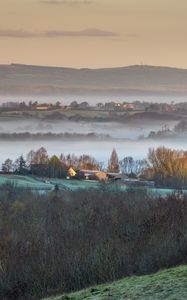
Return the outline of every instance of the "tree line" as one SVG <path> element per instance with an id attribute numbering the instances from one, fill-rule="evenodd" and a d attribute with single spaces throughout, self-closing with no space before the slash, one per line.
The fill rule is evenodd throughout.
<path id="1" fill-rule="evenodd" d="M 125 157 L 120 161 L 115 149 L 114 148 L 109 159 L 107 167 L 93 157 L 85 154 L 78 156 L 71 154 L 66 155 L 62 154 L 59 157 L 55 155 L 49 156 L 45 148 L 42 147 L 36 151 L 31 150 L 27 155 L 25 159 L 22 155 L 13 162 L 11 159 L 6 159 L 2 166 L 2 172 L 14 172 L 15 174 L 24 175 L 32 174 L 32 175 L 56 178 L 66 178 L 70 167 L 74 168 L 75 171 L 84 169 L 89 170 L 96 170 L 105 171 L 113 173 L 117 173 L 121 172 L 131 178 L 138 178 L 155 181 L 157 187 L 180 188 L 187 188 L 187 151 L 183 151 L 175 150 L 163 147 L 159 147 L 156 149 L 149 149 L 149 151 L 146 159 L 135 159 L 132 157 Z"/>
<path id="2" fill-rule="evenodd" d="M 33 133 L 27 132 L 15 133 L 17 132 L 11 133 L 1 133 L 0 131 L 0 140 L 46 140 L 50 140 L 69 139 L 74 140 L 78 139 L 94 140 L 106 140 L 111 139 L 111 136 L 107 134 L 97 134 L 93 132 L 87 133 L 88 134 L 74 133 L 67 133 L 69 132 L 61 133 L 55 133 L 51 132 L 43 133 Z"/>
<path id="3" fill-rule="evenodd" d="M 36 151 L 31 150 L 27 155 L 25 159 L 22 155 L 14 161 L 10 159 L 6 159 L 2 166 L 2 171 L 6 173 L 13 172 L 20 175 L 27 175 L 32 174 L 32 175 L 49 177 L 58 178 L 66 178 L 67 174 L 69 168 L 72 167 L 76 169 L 85 169 L 96 170 L 102 168 L 101 164 L 94 158 L 92 156 L 84 154 L 79 156 L 69 154 L 67 155 L 62 154 L 58 157 L 59 156 L 54 155 L 50 157 L 47 152 L 47 150 L 43 147 L 42 147 Z"/>
<path id="4" fill-rule="evenodd" d="M 26 159 L 22 155 L 14 161 L 8 158 L 2 165 L 2 171 L 7 173 L 12 172 L 20 175 L 24 175 L 31 174 L 41 176 L 57 177 L 61 178 L 66 177 L 68 169 L 71 167 L 77 170 L 85 169 L 88 170 L 94 170 L 107 171 L 113 173 L 117 173 L 122 172 L 130 175 L 135 176 L 142 171 L 146 164 L 146 160 L 135 160 L 131 157 L 126 157 L 122 160 L 119 160 L 118 155 L 114 148 L 109 159 L 107 167 L 104 167 L 103 163 L 99 162 L 93 157 L 89 155 L 85 154 L 78 156 L 74 154 L 70 154 L 66 155 L 62 154 L 58 157 L 59 156 L 54 155 L 50 157 L 44 147 L 42 147 L 36 151 L 31 150 L 26 156 Z"/>

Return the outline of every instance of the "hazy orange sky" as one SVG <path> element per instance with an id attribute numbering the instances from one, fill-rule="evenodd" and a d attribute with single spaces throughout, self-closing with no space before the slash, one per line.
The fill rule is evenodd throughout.
<path id="1" fill-rule="evenodd" d="M 124 66 L 134 64 L 145 64 L 173 66 L 187 68 L 187 0 L 0 0 L 0 64 L 19 63 L 28 64 L 62 66 L 77 67 L 91 67 L 95 68 L 102 67 Z"/>

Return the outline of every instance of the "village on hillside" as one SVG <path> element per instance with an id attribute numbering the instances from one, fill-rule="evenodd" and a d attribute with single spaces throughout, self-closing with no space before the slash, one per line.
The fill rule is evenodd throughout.
<path id="1" fill-rule="evenodd" d="M 63 104 L 63 101 L 58 101 L 54 103 L 45 103 L 36 101 L 32 101 L 24 102 L 26 101 L 15 102 L 13 101 L 3 102 L 0 108 L 0 112 L 9 111 L 40 111 L 65 110 L 82 110 L 97 111 L 120 112 L 128 112 L 132 111 L 137 112 L 180 112 L 187 109 L 187 103 L 180 103 L 174 104 L 174 102 L 168 103 L 161 103 L 145 102 L 137 101 L 131 102 L 114 100 L 116 101 L 104 102 L 106 103 L 100 102 L 95 105 L 90 105 L 87 101 L 83 101 L 79 103 L 78 101 L 73 101 L 68 105 Z"/>

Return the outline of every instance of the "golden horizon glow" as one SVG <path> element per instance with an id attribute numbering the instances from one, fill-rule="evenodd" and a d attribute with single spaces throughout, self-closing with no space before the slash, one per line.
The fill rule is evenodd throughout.
<path id="1" fill-rule="evenodd" d="M 187 61 L 186 57 L 187 49 L 187 0 L 159 0 L 155 1 L 145 0 L 29 0 L 1 0 L 0 21 L 0 64 L 20 63 L 24 64 L 62 66 L 69 67 L 89 67 L 93 68 L 122 66 L 140 64 L 181 67 L 187 69 Z"/>

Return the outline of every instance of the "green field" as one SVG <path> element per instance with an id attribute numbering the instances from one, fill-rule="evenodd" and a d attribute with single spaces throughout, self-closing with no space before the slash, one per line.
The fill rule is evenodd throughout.
<path id="1" fill-rule="evenodd" d="M 0 186 L 1 186 L 5 184 L 12 184 L 17 187 L 20 188 L 24 189 L 28 188 L 32 190 L 45 191 L 49 191 L 54 189 L 55 185 L 58 185 L 60 189 L 65 190 L 71 190 L 91 188 L 96 188 L 99 186 L 98 182 L 94 181 L 82 181 L 76 180 L 56 179 L 40 178 L 32 176 L 9 175 L 8 175 L 0 175 Z"/>
<path id="2" fill-rule="evenodd" d="M 77 180 L 56 179 L 42 178 L 37 177 L 33 176 L 8 175 L 7 175 L 0 175 L 0 186 L 7 184 L 12 184 L 19 188 L 24 189 L 29 189 L 35 191 L 45 192 L 53 190 L 57 184 L 60 190 L 65 190 L 74 191 L 78 189 L 83 189 L 98 188 L 101 186 L 99 182 L 95 181 Z M 156 197 L 157 196 L 166 196 L 173 193 L 175 191 L 171 189 L 167 189 L 147 188 L 147 189 L 140 187 L 134 187 L 130 189 L 136 191 L 145 191 L 152 196 Z M 104 187 L 108 190 L 116 191 L 115 190 L 119 190 L 126 191 L 128 188 L 124 185 L 120 186 L 113 184 L 109 184 Z M 182 191 L 186 194 L 187 194 L 187 191 Z"/>
<path id="3" fill-rule="evenodd" d="M 38 179 L 34 177 L 30 176 L 26 176 L 10 175 L 0 175 L 0 186 L 1 186 L 5 184 L 11 184 L 19 188 L 23 188 L 24 189 L 28 188 L 34 190 L 49 190 L 53 189 L 54 186 L 52 184 L 48 183 L 47 184 L 45 180 Z"/>
<path id="4" fill-rule="evenodd" d="M 137 277 L 131 277 L 115 282 L 111 284 L 102 285 L 90 288 L 79 292 L 66 295 L 62 295 L 57 297 L 52 297 L 44 300 L 80 300 L 84 299 L 91 300 L 121 300 L 126 299 L 131 300 L 135 299 L 140 300 L 159 300 L 163 299 L 172 300 L 183 300 L 187 299 L 187 266 L 181 266 L 176 268 L 161 271 L 155 274 Z"/>
<path id="5" fill-rule="evenodd" d="M 88 110 L 65 109 L 61 108 L 62 109 L 58 109 L 50 111 L 16 111 L 0 112 L 0 116 L 2 120 L 6 120 L 15 118 L 16 119 L 24 119 L 30 117 L 30 118 L 43 119 L 49 119 L 57 113 L 58 114 L 58 118 L 60 118 L 60 115 L 64 116 L 68 118 L 73 117 L 79 117 L 85 119 L 92 119 L 99 118 L 104 121 L 105 119 L 107 120 L 111 118 L 111 111 L 103 110 L 92 110 L 88 109 Z M 126 116 L 133 115 L 137 113 L 146 113 L 143 111 L 113 111 L 115 117 L 119 116 Z"/>

